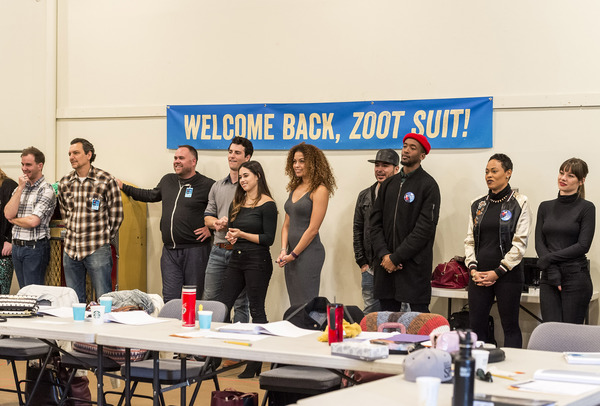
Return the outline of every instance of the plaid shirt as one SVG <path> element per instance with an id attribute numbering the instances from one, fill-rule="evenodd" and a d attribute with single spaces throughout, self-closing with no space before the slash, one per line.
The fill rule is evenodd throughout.
<path id="1" fill-rule="evenodd" d="M 114 177 L 108 173 L 92 166 L 86 178 L 81 182 L 75 170 L 60 180 L 58 195 L 62 217 L 65 222 L 66 232 L 64 244 L 67 255 L 76 260 L 81 260 L 94 252 L 99 248 L 114 239 L 123 220 L 123 208 L 120 189 Z"/>
<path id="2" fill-rule="evenodd" d="M 46 181 L 44 175 L 31 186 L 28 182 L 22 192 L 17 214 L 18 218 L 26 217 L 30 215 L 35 215 L 40 218 L 40 223 L 37 227 L 31 228 L 25 228 L 14 225 L 12 231 L 12 238 L 21 240 L 36 241 L 41 239 L 50 238 L 49 222 L 54 212 L 56 204 L 56 197 L 52 186 Z"/>

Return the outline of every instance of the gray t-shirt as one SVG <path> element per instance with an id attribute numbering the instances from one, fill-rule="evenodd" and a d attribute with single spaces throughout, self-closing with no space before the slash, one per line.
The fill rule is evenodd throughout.
<path id="1" fill-rule="evenodd" d="M 208 204 L 204 213 L 204 216 L 212 216 L 218 219 L 229 215 L 228 211 L 233 200 L 237 186 L 237 183 L 232 183 L 229 175 L 224 178 L 214 183 L 210 190 L 208 198 Z M 225 237 L 226 233 L 226 230 L 223 230 L 214 232 L 214 243 L 228 243 Z"/>

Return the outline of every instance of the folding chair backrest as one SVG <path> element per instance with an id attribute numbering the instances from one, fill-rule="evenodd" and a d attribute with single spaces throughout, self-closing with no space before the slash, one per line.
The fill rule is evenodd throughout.
<path id="1" fill-rule="evenodd" d="M 41 301 L 48 301 L 52 306 L 59 307 L 71 307 L 73 303 L 78 303 L 78 298 L 76 293 L 71 287 L 39 285 L 27 285 L 17 292 L 18 295 L 30 295 L 38 297 L 38 303 Z"/>
<path id="2" fill-rule="evenodd" d="M 582 325 L 567 323 L 551 322 L 547 322 L 539 325 L 534 329 L 528 343 L 528 349 L 558 352 L 600 352 L 600 326 L 594 325 Z"/>
<path id="3" fill-rule="evenodd" d="M 199 304 L 203 306 L 203 310 L 208 310 L 213 311 L 212 321 L 217 322 L 224 322 L 227 311 L 227 306 L 221 302 L 197 300 L 195 309 L 198 309 Z M 162 317 L 178 319 L 182 319 L 182 303 L 181 299 L 173 299 L 166 303 L 161 310 L 158 317 Z"/>

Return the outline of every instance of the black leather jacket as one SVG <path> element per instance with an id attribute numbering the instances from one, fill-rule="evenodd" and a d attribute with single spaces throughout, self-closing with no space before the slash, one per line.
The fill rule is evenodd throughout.
<path id="1" fill-rule="evenodd" d="M 353 224 L 353 244 L 356 263 L 361 267 L 365 265 L 371 266 L 375 257 L 372 245 L 369 231 L 370 225 L 370 216 L 373 203 L 375 196 L 375 191 L 378 183 L 376 181 L 373 185 L 365 189 L 359 193 L 355 208 Z"/>

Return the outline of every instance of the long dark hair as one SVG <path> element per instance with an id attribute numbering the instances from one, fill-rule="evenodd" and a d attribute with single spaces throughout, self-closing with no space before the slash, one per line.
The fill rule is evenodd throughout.
<path id="1" fill-rule="evenodd" d="M 587 176 L 588 172 L 588 167 L 586 162 L 581 159 L 577 158 L 570 158 L 561 164 L 560 171 L 569 171 L 575 175 L 579 181 L 583 181 Z M 583 182 L 578 188 L 578 197 L 585 200 L 585 190 Z"/>
<path id="2" fill-rule="evenodd" d="M 257 161 L 252 160 L 243 163 L 240 167 L 240 171 L 243 168 L 247 168 L 252 173 L 258 177 L 258 191 L 256 199 L 252 202 L 251 207 L 255 207 L 258 203 L 263 195 L 265 195 L 272 198 L 270 191 L 267 184 L 265 174 L 261 164 Z M 237 215 L 246 201 L 246 193 L 242 187 L 238 178 L 238 185 L 236 189 L 232 205 L 232 210 L 230 216 L 230 221 L 234 221 Z"/>

